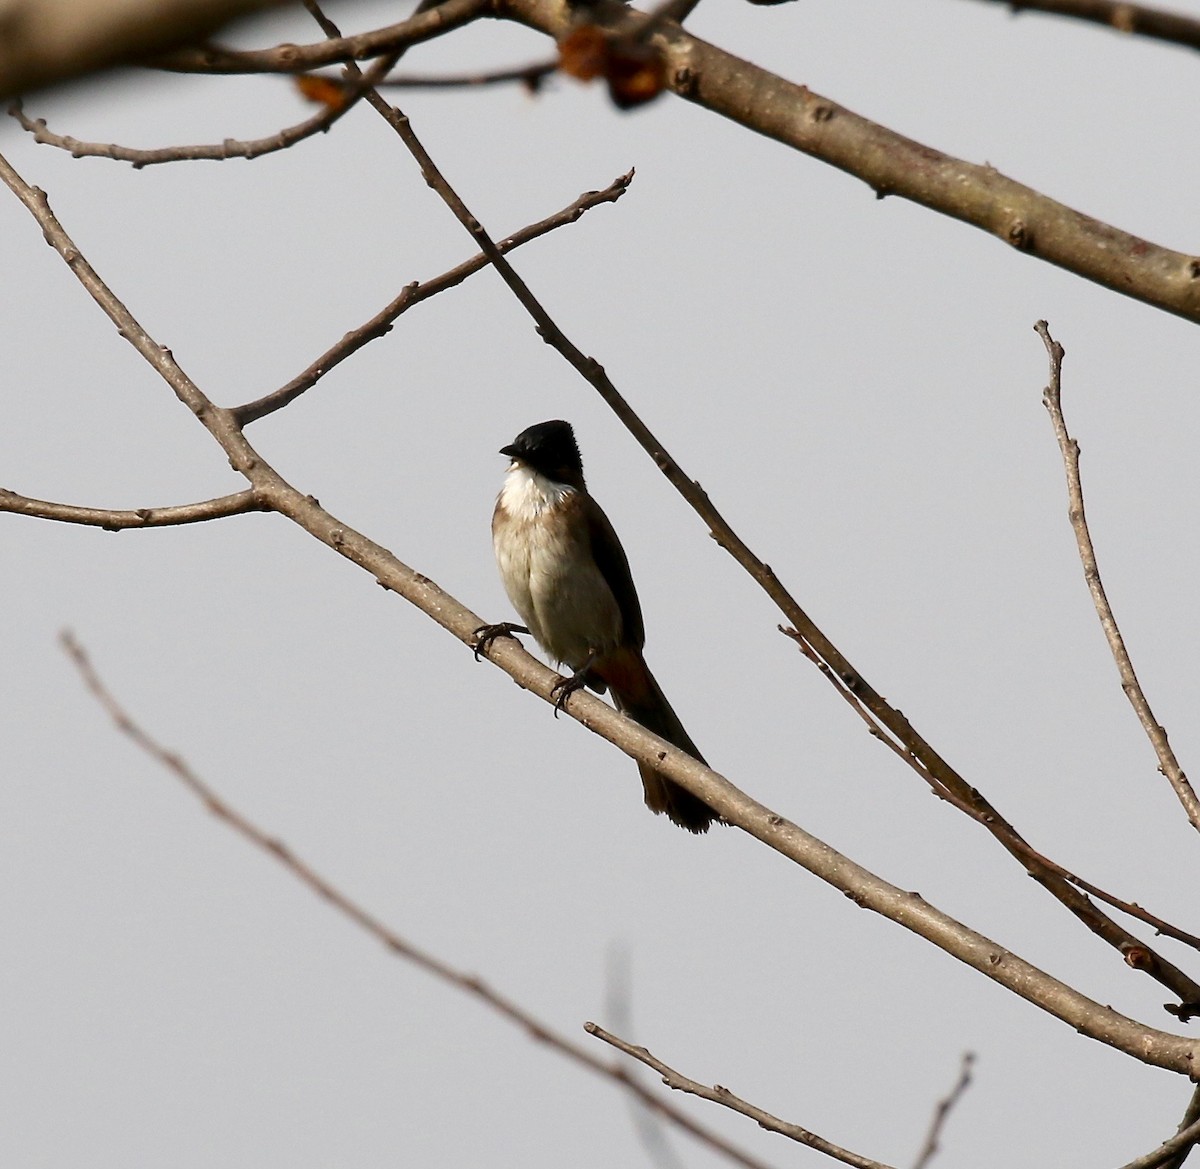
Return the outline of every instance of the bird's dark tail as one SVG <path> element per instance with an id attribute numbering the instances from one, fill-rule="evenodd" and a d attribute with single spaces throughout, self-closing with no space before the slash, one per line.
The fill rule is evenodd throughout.
<path id="1" fill-rule="evenodd" d="M 608 685 L 617 708 L 646 728 L 685 752 L 701 763 L 706 762 L 680 721 L 639 653 L 626 651 L 617 655 L 611 655 L 597 671 Z M 704 833 L 719 816 L 709 805 L 652 767 L 639 763 L 646 804 L 655 814 L 665 812 L 673 823 L 693 833 Z"/>

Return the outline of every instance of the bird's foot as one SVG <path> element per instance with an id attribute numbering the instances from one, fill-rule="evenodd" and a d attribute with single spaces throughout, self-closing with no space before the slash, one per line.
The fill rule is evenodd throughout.
<path id="1" fill-rule="evenodd" d="M 471 647 L 476 661 L 480 660 L 481 654 L 486 652 L 494 640 L 500 637 L 512 637 L 518 633 L 529 634 L 529 629 L 522 625 L 506 622 L 495 624 L 484 624 L 473 631 Z"/>
<path id="2" fill-rule="evenodd" d="M 589 685 L 590 679 L 588 667 L 586 666 L 569 677 L 563 679 L 552 687 L 551 696 L 554 700 L 554 713 L 556 718 L 560 711 L 564 710 L 567 701 L 573 693 Z"/>

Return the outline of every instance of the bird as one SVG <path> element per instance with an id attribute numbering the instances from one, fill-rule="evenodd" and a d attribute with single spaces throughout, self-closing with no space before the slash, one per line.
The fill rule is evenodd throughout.
<path id="1" fill-rule="evenodd" d="M 645 637 L 643 616 L 626 555 L 611 522 L 587 489 L 578 445 L 571 424 L 558 419 L 529 426 L 499 452 L 511 459 L 492 516 L 494 554 L 505 591 L 524 624 L 485 625 L 476 631 L 476 653 L 497 636 L 529 632 L 548 655 L 574 672 L 555 687 L 557 708 L 580 687 L 611 693 L 617 709 L 700 762 L 706 762 L 662 692 L 643 656 Z M 692 833 L 704 833 L 719 816 L 709 805 L 649 765 L 639 762 L 646 806 Z"/>

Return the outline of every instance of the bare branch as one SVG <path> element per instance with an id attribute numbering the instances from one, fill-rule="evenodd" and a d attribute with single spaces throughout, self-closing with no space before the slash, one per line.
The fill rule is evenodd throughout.
<path id="1" fill-rule="evenodd" d="M 235 408 L 234 412 L 239 422 L 244 426 L 284 407 L 301 395 L 338 364 L 371 341 L 388 333 L 396 319 L 414 305 L 461 283 L 471 275 L 488 265 L 488 257 L 480 253 L 443 274 L 425 282 L 410 284 L 388 305 L 363 325 L 347 334 L 306 369 L 282 387 L 254 401 Z M 601 190 L 586 192 L 562 210 L 505 238 L 497 246 L 502 253 L 507 253 L 562 226 L 576 222 L 587 210 L 601 204 L 614 202 L 624 194 L 635 176 L 632 169 Z"/>
<path id="2" fill-rule="evenodd" d="M 665 56 L 668 87 L 681 97 L 861 179 L 881 197 L 894 194 L 984 230 L 1017 249 L 1125 295 L 1200 323 L 1200 259 L 1141 239 L 1063 205 L 987 166 L 968 163 L 902 136 L 827 99 L 703 41 L 668 23 L 650 39 Z M 536 0 L 495 0 L 497 13 L 560 39 L 569 31 L 572 6 Z M 616 0 L 596 0 L 588 6 L 589 19 L 617 36 L 642 16 Z"/>
<path id="3" fill-rule="evenodd" d="M 375 84 L 380 88 L 415 89 L 476 88 L 515 83 L 523 85 L 532 92 L 537 92 L 548 77 L 558 71 L 559 63 L 556 58 L 549 61 L 539 62 L 517 67 L 455 75 L 414 75 L 390 76 Z"/>
<path id="4" fill-rule="evenodd" d="M 158 68 L 179 72 L 220 74 L 271 73 L 301 73 L 332 64 L 369 59 L 433 39 L 490 13 L 493 0 L 446 0 L 435 6 L 419 9 L 408 20 L 363 34 L 333 38 L 307 45 L 282 44 L 269 49 L 238 51 L 212 45 L 178 50 L 145 62 Z"/>
<path id="5" fill-rule="evenodd" d="M 937 1153 L 942 1130 L 949 1116 L 970 1085 L 972 1077 L 971 1073 L 975 1057 L 973 1053 L 967 1051 L 962 1058 L 959 1076 L 950 1093 L 936 1105 L 929 1131 L 922 1150 L 914 1164 L 914 1169 L 924 1169 Z"/>
<path id="6" fill-rule="evenodd" d="M 1200 1067 L 1200 1042 L 1143 1025 L 1091 999 L 931 905 L 917 893 L 893 886 L 746 794 L 723 777 L 590 694 L 577 693 L 567 703 L 568 714 L 636 760 L 647 763 L 712 806 L 722 817 L 870 910 L 906 928 L 1081 1033 L 1148 1064 L 1189 1076 Z M 380 545 L 345 524 L 283 479 L 246 439 L 231 411 L 217 407 L 175 362 L 167 348 L 157 345 L 86 261 L 50 209 L 45 193 L 29 186 L 0 155 L 0 175 L 43 229 L 42 234 L 138 353 L 153 367 L 225 451 L 232 467 L 245 476 L 269 506 L 372 575 L 384 587 L 401 595 L 470 647 L 482 620 L 427 577 L 413 570 Z M 515 639 L 500 638 L 485 649 L 485 655 L 524 687 L 555 707 L 560 676 L 525 652 Z"/>
<path id="7" fill-rule="evenodd" d="M 1122 33 L 1134 34 L 1200 50 L 1200 20 L 1185 15 L 1122 0 L 986 0 L 990 3 L 1002 5 L 1018 16 L 1027 10 L 1073 18 L 1103 25 Z"/>
<path id="8" fill-rule="evenodd" d="M 1159 769 L 1169 781 L 1194 828 L 1200 831 L 1200 802 L 1169 744 L 1167 732 L 1155 718 L 1135 671 L 1103 586 L 1086 518 L 1079 465 L 1080 445 L 1069 435 L 1061 405 L 1061 368 L 1064 350 L 1051 336 L 1046 321 L 1038 321 L 1035 327 L 1047 350 L 1050 363 L 1050 380 L 1043 394 L 1043 402 L 1049 413 L 1065 466 L 1069 503 L 1069 519 L 1074 532 L 1086 582 L 1120 676 L 1122 688 L 1135 712 L 1159 760 Z"/>
<path id="9" fill-rule="evenodd" d="M 269 509 L 269 505 L 252 489 L 192 504 L 128 510 L 103 509 L 37 500 L 0 488 L 0 511 L 57 521 L 99 527 L 107 531 L 184 525 Z"/>
<path id="10" fill-rule="evenodd" d="M 528 1036 L 596 1074 L 614 1081 L 641 1102 L 729 1159 L 750 1169 L 767 1169 L 762 1162 L 754 1159 L 645 1089 L 620 1066 L 599 1061 L 587 1049 L 561 1035 L 530 1012 L 489 987 L 480 977 L 457 969 L 416 946 L 356 902 L 284 844 L 227 803 L 180 755 L 168 749 L 139 726 L 101 681 L 85 650 L 68 630 L 59 639 L 91 693 L 123 734 L 182 783 L 218 820 L 275 861 L 345 917 L 382 943 L 390 952 L 481 1002 L 525 1031 Z"/>
<path id="11" fill-rule="evenodd" d="M 361 99 L 363 86 L 344 85 L 344 101 L 335 105 L 326 103 L 317 114 L 266 137 L 249 140 L 227 139 L 220 143 L 176 146 L 142 149 L 111 143 L 88 142 L 50 131 L 45 120 L 28 118 L 19 99 L 10 105 L 8 112 L 38 143 L 53 146 L 68 152 L 74 157 L 99 157 L 131 163 L 136 170 L 146 166 L 183 161 L 252 159 L 286 149 L 318 133 L 325 132 Z M 378 61 L 367 76 L 383 76 L 389 66 Z"/>
<path id="12" fill-rule="evenodd" d="M 603 1029 L 593 1022 L 587 1022 L 584 1027 L 585 1031 L 657 1072 L 666 1086 L 721 1105 L 752 1119 L 762 1128 L 777 1133 L 857 1169 L 891 1169 L 887 1165 L 852 1152 L 824 1139 L 798 1125 L 785 1121 L 738 1097 L 719 1084 L 710 1088 L 683 1075 L 654 1056 L 645 1047 L 633 1045 Z"/>

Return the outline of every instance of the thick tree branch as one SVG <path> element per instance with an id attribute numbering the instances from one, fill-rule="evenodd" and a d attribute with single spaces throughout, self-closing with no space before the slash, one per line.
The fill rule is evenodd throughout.
<path id="1" fill-rule="evenodd" d="M 1049 382 L 1043 393 L 1043 401 L 1049 414 L 1064 463 L 1068 492 L 1069 508 L 1068 515 L 1075 537 L 1087 585 L 1103 631 L 1118 669 L 1122 687 L 1157 756 L 1160 770 L 1170 783 L 1194 828 L 1200 831 L 1200 801 L 1170 746 L 1166 730 L 1156 719 L 1138 679 L 1102 582 L 1086 516 L 1079 465 L 1080 447 L 1068 432 L 1061 404 L 1061 368 L 1064 350 L 1051 336 L 1046 321 L 1038 321 L 1035 327 L 1047 350 L 1050 363 Z"/>
<path id="2" fill-rule="evenodd" d="M 721 1085 L 709 1087 L 683 1075 L 656 1057 L 644 1047 L 631 1044 L 592 1022 L 587 1022 L 584 1029 L 590 1034 L 650 1068 L 660 1075 L 665 1086 L 723 1106 L 750 1118 L 767 1131 L 775 1132 L 856 1169 L 891 1169 L 886 1165 L 841 1147 L 796 1124 L 785 1121 L 740 1098 Z"/>
<path id="3" fill-rule="evenodd" d="M 904 137 L 798 85 L 687 34 L 676 25 L 667 24 L 651 39 L 665 56 L 669 86 L 677 95 L 863 180 L 880 196 L 896 195 L 986 231 L 1019 250 L 1157 308 L 1200 322 L 1200 258 L 1156 245 L 1072 209 L 984 165 L 971 164 Z M 559 39 L 571 28 L 571 6 L 554 0 L 495 0 L 498 13 Z M 619 35 L 643 16 L 615 0 L 595 0 L 587 16 Z"/>
<path id="4" fill-rule="evenodd" d="M 406 286 L 393 301 L 363 325 L 348 333 L 300 374 L 278 389 L 254 401 L 235 408 L 234 413 L 240 424 L 244 426 L 284 407 L 301 395 L 338 364 L 371 341 L 388 333 L 399 316 L 418 303 L 459 284 L 489 264 L 488 256 L 480 253 L 436 278 Z M 501 240 L 497 246 L 502 253 L 507 253 L 558 228 L 575 222 L 588 210 L 603 203 L 614 202 L 622 196 L 632 181 L 635 172 L 631 170 L 617 178 L 603 190 L 586 192 L 562 210 Z"/>
<path id="5" fill-rule="evenodd" d="M 985 0 L 989 3 L 1001 5 L 1017 15 L 1027 11 L 1057 15 L 1103 25 L 1122 33 L 1135 34 L 1194 49 L 1200 49 L 1200 20 L 1185 15 L 1122 0 Z"/>
<path id="6" fill-rule="evenodd" d="M 223 518 L 268 509 L 253 489 L 191 504 L 128 510 L 103 509 L 37 500 L 0 488 L 0 511 L 62 522 L 100 527 L 110 532 L 127 529 L 176 526 Z"/>
<path id="7" fill-rule="evenodd" d="M 1083 1034 L 1153 1066 L 1200 1078 L 1200 1041 L 1151 1028 L 1098 1003 L 929 904 L 920 895 L 892 885 L 747 795 L 721 776 L 594 697 L 580 692 L 567 705 L 569 715 L 637 760 L 647 763 L 704 800 L 727 820 L 868 909 L 902 926 Z M 86 261 L 50 209 L 44 192 L 30 187 L 0 155 L 0 176 L 37 221 L 46 239 L 125 338 L 158 373 L 224 450 L 232 467 L 247 478 L 263 502 L 372 575 L 382 586 L 400 594 L 468 646 L 483 621 L 430 579 L 408 567 L 386 549 L 346 525 L 284 480 L 247 441 L 231 411 L 217 407 L 174 361 L 169 349 L 155 342 Z M 486 656 L 524 687 L 554 707 L 559 676 L 527 653 L 513 638 L 500 638 L 486 649 Z"/>
<path id="8" fill-rule="evenodd" d="M 277 862 L 343 916 L 382 943 L 393 954 L 479 1001 L 526 1032 L 529 1037 L 594 1073 L 614 1081 L 642 1103 L 727 1158 L 750 1169 L 766 1169 L 763 1162 L 753 1158 L 644 1088 L 617 1063 L 607 1064 L 489 986 L 477 976 L 458 969 L 416 946 L 363 907 L 284 844 L 230 805 L 176 753 L 159 743 L 130 716 L 101 680 L 85 650 L 69 631 L 61 635 L 62 644 L 87 688 L 123 734 L 170 773 L 205 806 L 206 810 L 244 839 Z"/>

